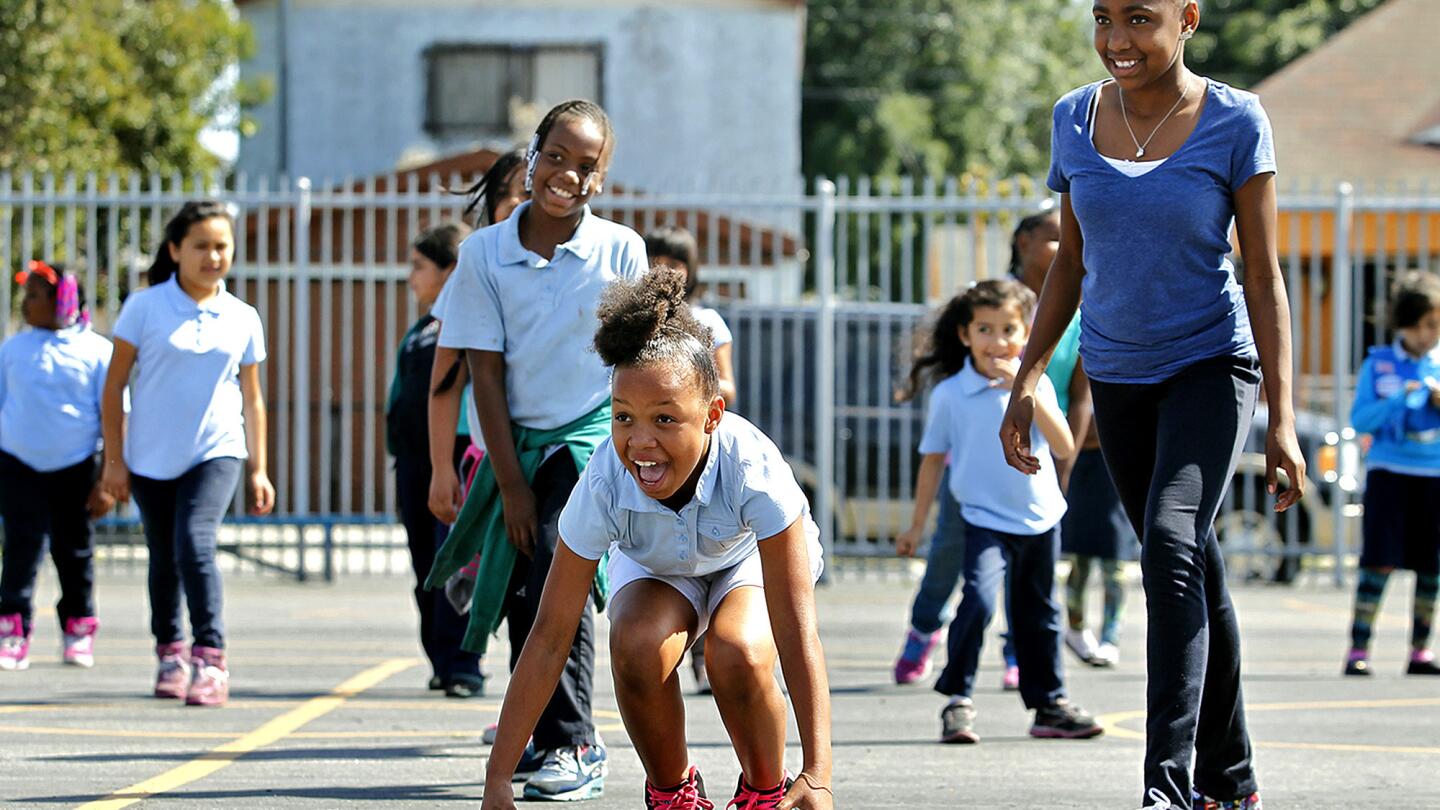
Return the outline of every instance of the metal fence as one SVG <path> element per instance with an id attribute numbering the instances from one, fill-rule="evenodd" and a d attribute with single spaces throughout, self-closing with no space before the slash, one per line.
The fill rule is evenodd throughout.
<path id="1" fill-rule="evenodd" d="M 446 190 L 465 187 L 469 178 L 404 175 L 338 182 L 259 178 L 0 177 L 0 266 L 14 268 L 30 257 L 67 263 L 82 274 L 101 332 L 107 331 L 127 293 L 138 288 L 167 217 L 187 198 L 221 198 L 236 207 L 238 244 L 229 289 L 261 311 L 271 352 L 263 376 L 271 414 L 270 452 L 279 505 L 273 521 L 230 524 L 225 538 L 236 566 L 310 575 L 404 568 L 407 564 L 384 443 L 384 404 L 399 339 L 418 312 L 405 284 L 410 242 L 428 225 L 460 218 L 464 200 Z M 927 313 L 972 280 L 1003 276 L 1009 268 L 1011 232 L 1019 218 L 1054 202 L 1041 185 L 1025 177 L 997 184 L 845 178 L 815 181 L 797 193 L 664 194 L 658 191 L 601 198 L 596 211 L 642 230 L 664 223 L 682 224 L 697 234 L 707 299 L 727 317 L 735 334 L 734 355 L 740 394 L 736 409 L 773 436 L 798 470 L 837 554 L 887 556 L 894 534 L 908 522 L 924 403 L 896 401 L 895 388 L 908 367 L 913 335 Z M 1357 543 L 1358 492 L 1363 482 L 1345 428 L 1356 369 L 1366 346 L 1388 339 L 1384 318 L 1389 280 L 1398 269 L 1435 267 L 1440 258 L 1440 195 L 1409 188 L 1363 189 L 1289 185 L 1282 190 L 1278 245 L 1290 292 L 1302 437 L 1315 479 L 1304 508 L 1277 520 L 1257 475 L 1264 434 L 1257 428 L 1218 525 L 1230 561 L 1250 575 L 1289 578 L 1305 563 L 1338 576 Z M 112 536 L 111 560 L 144 559 L 131 514 L 122 512 Z M 0 327 L 7 336 L 18 327 L 13 287 L 0 284 Z"/>

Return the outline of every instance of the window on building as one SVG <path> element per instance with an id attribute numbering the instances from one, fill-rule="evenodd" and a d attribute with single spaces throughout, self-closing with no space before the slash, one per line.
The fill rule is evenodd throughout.
<path id="1" fill-rule="evenodd" d="M 515 127 L 511 119 L 515 104 L 533 105 L 543 110 L 569 98 L 587 98 L 600 102 L 601 52 L 598 46 L 529 46 L 435 45 L 424 54 L 427 61 L 426 130 L 440 137 L 453 135 L 510 137 Z"/>

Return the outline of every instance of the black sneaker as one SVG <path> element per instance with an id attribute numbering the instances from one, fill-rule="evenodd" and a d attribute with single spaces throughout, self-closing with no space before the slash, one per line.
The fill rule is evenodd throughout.
<path id="1" fill-rule="evenodd" d="M 1368 660 L 1364 658 L 1348 658 L 1343 671 L 1344 676 L 1351 676 L 1370 677 L 1372 673 Z"/>
<path id="2" fill-rule="evenodd" d="M 1055 739 L 1084 739 L 1096 737 L 1104 733 L 1104 729 L 1084 710 L 1064 700 L 1060 700 L 1054 705 L 1037 710 L 1029 733 L 1032 737 Z"/>
<path id="3" fill-rule="evenodd" d="M 440 691 L 444 689 L 445 685 L 443 679 L 438 675 L 433 675 L 429 680 L 427 686 L 428 690 L 433 691 Z"/>
<path id="4" fill-rule="evenodd" d="M 1412 658 L 1409 663 L 1406 671 L 1407 675 L 1440 675 L 1440 666 L 1438 666 L 1433 658 L 1425 659 L 1416 659 Z"/>
<path id="5" fill-rule="evenodd" d="M 484 696 L 485 677 L 481 675 L 456 675 L 446 683 L 444 690 L 448 697 L 457 698 L 465 698 Z"/>
<path id="6" fill-rule="evenodd" d="M 965 700 L 947 705 L 941 712 L 942 728 L 940 742 L 951 744 L 971 744 L 978 743 L 980 739 L 973 729 L 973 725 L 976 711 L 971 700 Z"/>

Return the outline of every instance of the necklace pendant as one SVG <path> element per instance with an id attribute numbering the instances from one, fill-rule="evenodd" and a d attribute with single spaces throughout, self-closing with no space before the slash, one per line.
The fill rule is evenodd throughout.
<path id="1" fill-rule="evenodd" d="M 1144 148 L 1142 147 L 1137 148 L 1136 157 L 1138 159 L 1143 157 L 1144 153 Z"/>

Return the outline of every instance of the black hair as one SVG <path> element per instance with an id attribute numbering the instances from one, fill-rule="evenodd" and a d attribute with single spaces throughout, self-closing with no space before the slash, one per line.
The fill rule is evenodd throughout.
<path id="1" fill-rule="evenodd" d="M 1417 270 L 1404 273 L 1396 282 L 1393 289 L 1389 315 L 1390 328 L 1396 330 L 1414 327 L 1431 311 L 1440 307 L 1440 277 L 1430 272 Z"/>
<path id="2" fill-rule="evenodd" d="M 450 268 L 458 261 L 460 243 L 471 233 L 471 228 L 463 223 L 447 222 L 432 227 L 422 232 L 411 244 L 415 250 L 443 270 Z M 454 363 L 434 389 L 434 394 L 441 394 L 451 389 L 456 383 L 464 357 Z"/>
<path id="3" fill-rule="evenodd" d="M 610 119 L 603 109 L 596 103 L 583 99 L 573 99 L 555 106 L 544 116 L 536 130 L 534 143 L 537 151 L 543 148 L 550 132 L 557 123 L 562 120 L 576 118 L 590 120 L 600 128 L 602 133 L 602 144 L 597 171 L 602 170 L 607 164 L 614 145 L 614 133 Z"/>
<path id="4" fill-rule="evenodd" d="M 1036 302 L 1035 293 L 1015 279 L 998 279 L 978 282 L 946 304 L 928 334 L 922 331 L 906 388 L 899 392 L 898 401 L 908 401 L 933 384 L 960 371 L 971 354 L 959 336 L 973 320 L 978 309 L 1016 307 L 1022 318 L 1028 322 Z"/>
<path id="5" fill-rule="evenodd" d="M 187 201 L 176 214 L 166 223 L 163 238 L 157 250 L 154 260 L 148 270 L 147 277 L 150 286 L 156 286 L 167 281 L 178 272 L 178 265 L 170 254 L 169 245 L 179 247 L 193 225 L 199 222 L 217 217 L 224 218 L 234 228 L 233 217 L 225 204 L 216 200 Z"/>
<path id="6" fill-rule="evenodd" d="M 685 299 L 685 276 L 677 270 L 657 265 L 637 280 L 613 282 L 603 293 L 597 315 L 601 323 L 593 342 L 602 362 L 611 367 L 637 367 L 653 365 L 682 365 L 690 370 L 705 400 L 713 400 L 719 393 L 719 379 L 712 348 L 713 337 L 709 329 L 695 319 Z"/>
<path id="7" fill-rule="evenodd" d="M 1025 216 L 1017 224 L 1012 234 L 1011 251 L 1008 273 L 1012 276 L 1019 278 L 1023 270 L 1019 247 L 1019 237 L 1023 234 L 1033 231 L 1050 218 L 1058 216 L 1058 212 L 1052 208 Z"/>
<path id="8" fill-rule="evenodd" d="M 525 149 L 517 147 L 498 156 L 477 182 L 469 188 L 456 193 L 471 197 L 462 215 L 467 218 L 474 216 L 478 228 L 495 224 L 498 204 L 508 189 L 508 178 L 516 171 L 524 171 L 525 157 Z"/>
<path id="9" fill-rule="evenodd" d="M 685 293 L 687 300 L 693 297 L 699 285 L 698 260 L 698 245 L 694 236 L 686 228 L 670 225 L 663 225 L 649 231 L 644 238 L 648 260 L 653 263 L 660 258 L 669 258 L 684 265 L 686 278 L 685 285 Z"/>

